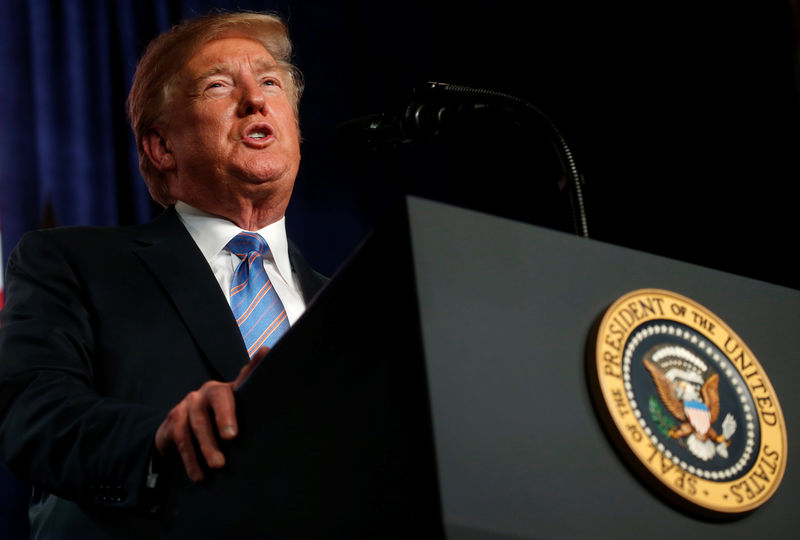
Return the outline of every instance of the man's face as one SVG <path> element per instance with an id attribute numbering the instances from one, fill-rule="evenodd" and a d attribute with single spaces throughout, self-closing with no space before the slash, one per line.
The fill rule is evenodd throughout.
<path id="1" fill-rule="evenodd" d="M 210 212 L 247 200 L 255 202 L 270 200 L 272 205 L 285 209 L 290 197 L 300 160 L 298 127 L 290 99 L 290 76 L 277 65 L 273 57 L 260 43 L 247 38 L 229 37 L 208 42 L 180 72 L 178 86 L 168 114 L 169 120 L 164 130 L 166 143 L 175 160 L 175 176 L 169 185 L 172 196 Z"/>

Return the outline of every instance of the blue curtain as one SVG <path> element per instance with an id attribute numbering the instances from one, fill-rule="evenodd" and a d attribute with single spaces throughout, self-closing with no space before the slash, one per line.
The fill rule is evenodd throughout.
<path id="1" fill-rule="evenodd" d="M 0 189 L 4 244 L 9 251 L 24 231 L 48 224 L 90 224 L 107 225 L 146 220 L 153 210 L 139 175 L 136 155 L 131 133 L 125 122 L 124 102 L 141 44 L 170 22 L 168 3 L 123 1 L 118 2 L 66 0 L 58 2 L 12 2 L 4 4 L 0 24 L 8 46 L 3 50 L 2 65 L 15 75 L 2 90 L 0 155 L 3 165 Z"/>

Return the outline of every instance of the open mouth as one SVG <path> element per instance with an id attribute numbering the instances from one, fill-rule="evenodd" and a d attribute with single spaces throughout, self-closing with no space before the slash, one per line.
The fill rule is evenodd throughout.
<path id="1" fill-rule="evenodd" d="M 273 134 L 272 128 L 269 125 L 265 124 L 259 124 L 248 127 L 245 131 L 244 136 L 244 139 L 256 142 L 267 140 Z"/>

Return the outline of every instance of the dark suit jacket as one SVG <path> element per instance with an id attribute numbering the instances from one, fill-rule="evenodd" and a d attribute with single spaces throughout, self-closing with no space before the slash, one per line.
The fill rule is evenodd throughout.
<path id="1" fill-rule="evenodd" d="M 168 411 L 191 391 L 210 379 L 232 380 L 249 358 L 232 314 L 210 268 L 172 208 L 148 225 L 123 228 L 68 227 L 28 233 L 10 258 L 7 276 L 7 301 L 2 313 L 0 336 L 0 456 L 10 469 L 36 486 L 31 511 L 32 530 L 47 538 L 147 538 L 157 522 L 142 515 L 151 505 L 145 484 L 153 448 L 154 433 Z M 309 267 L 295 247 L 290 245 L 290 256 L 307 304 L 326 281 Z"/>

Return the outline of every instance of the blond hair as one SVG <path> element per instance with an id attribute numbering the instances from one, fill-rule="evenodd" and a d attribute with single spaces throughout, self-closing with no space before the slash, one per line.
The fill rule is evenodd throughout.
<path id="1" fill-rule="evenodd" d="M 127 103 L 129 119 L 136 139 L 140 169 L 152 198 L 165 207 L 175 202 L 169 194 L 165 176 L 157 169 L 144 152 L 143 139 L 158 121 L 166 119 L 176 85 L 179 72 L 206 43 L 224 37 L 245 37 L 261 43 L 281 67 L 289 76 L 289 97 L 297 119 L 299 102 L 303 89 L 303 80 L 300 72 L 291 62 L 292 46 L 284 20 L 273 14 L 250 12 L 216 13 L 181 22 L 149 43 L 137 66 Z"/>

